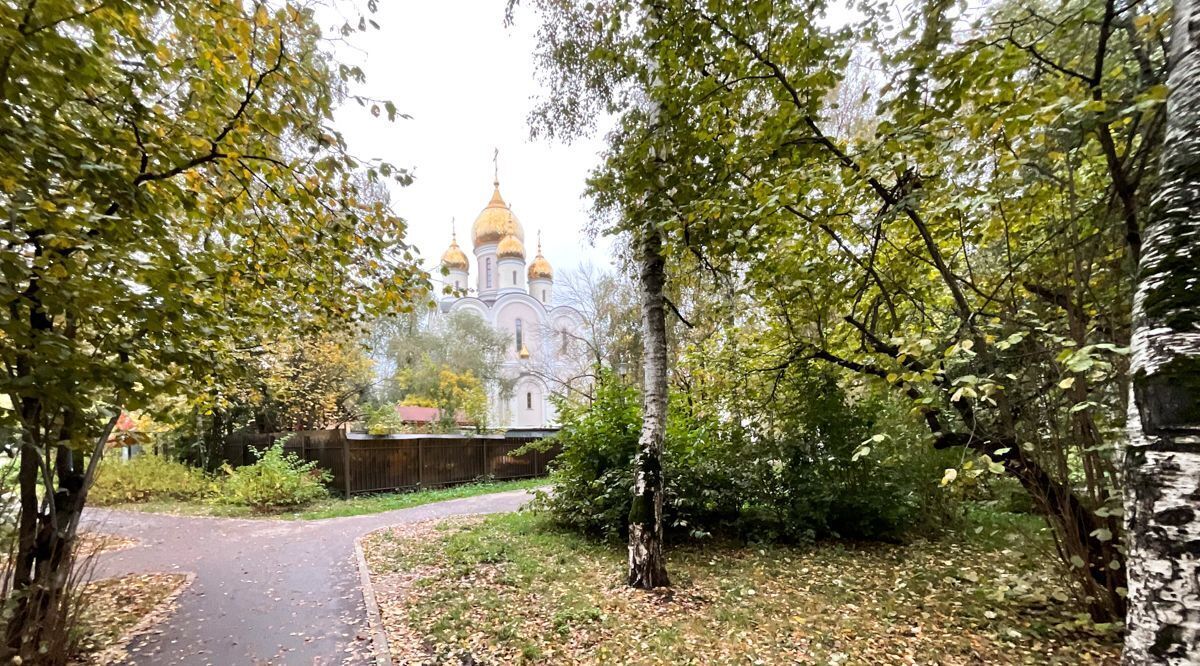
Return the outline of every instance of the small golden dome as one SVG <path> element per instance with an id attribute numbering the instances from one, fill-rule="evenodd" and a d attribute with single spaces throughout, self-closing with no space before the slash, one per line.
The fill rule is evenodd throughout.
<path id="1" fill-rule="evenodd" d="M 476 219 L 473 226 L 473 243 L 476 248 L 487 243 L 497 242 L 509 235 L 516 236 L 518 240 L 523 241 L 524 237 L 523 229 L 519 221 L 500 195 L 497 181 L 490 201 Z"/>
<path id="2" fill-rule="evenodd" d="M 452 242 L 441 258 L 441 265 L 451 270 L 456 270 L 469 271 L 469 266 L 468 258 L 461 248 L 457 244 L 456 239 L 452 234 Z"/>
<path id="3" fill-rule="evenodd" d="M 521 359 L 527 359 L 530 357 L 530 353 L 526 345 L 523 343 L 520 349 L 518 354 Z"/>
<path id="4" fill-rule="evenodd" d="M 537 254 L 535 258 L 530 264 L 527 273 L 529 281 L 541 279 L 553 280 L 553 269 L 542 253 L 540 231 L 538 237 Z"/>
<path id="5" fill-rule="evenodd" d="M 509 234 L 503 237 L 500 241 L 497 247 L 497 255 L 499 259 L 512 258 L 525 259 L 525 251 L 524 246 L 520 239 L 514 235 Z"/>

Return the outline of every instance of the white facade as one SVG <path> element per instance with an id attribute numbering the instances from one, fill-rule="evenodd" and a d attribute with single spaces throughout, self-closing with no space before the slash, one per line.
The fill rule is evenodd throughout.
<path id="1" fill-rule="evenodd" d="M 449 274 L 442 278 L 443 284 L 454 291 L 442 298 L 440 310 L 446 313 L 472 311 L 510 338 L 501 374 L 512 382 L 511 394 L 503 395 L 499 386 L 489 387 L 489 426 L 505 428 L 541 428 L 555 425 L 557 413 L 550 396 L 566 392 L 572 382 L 583 376 L 587 363 L 586 352 L 576 340 L 582 328 L 581 316 L 575 309 L 553 303 L 553 269 L 542 254 L 539 239 L 536 257 L 530 263 L 525 260 L 523 227 L 500 195 L 497 181 L 492 198 L 474 223 L 472 233 L 476 276 L 474 288 L 461 289 L 459 285 L 471 285 L 469 261 L 454 239 L 440 262 Z"/>

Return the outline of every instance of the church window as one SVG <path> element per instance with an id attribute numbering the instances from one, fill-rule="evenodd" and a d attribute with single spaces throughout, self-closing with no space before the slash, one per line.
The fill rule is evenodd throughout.
<path id="1" fill-rule="evenodd" d="M 492 260 L 489 256 L 486 260 L 486 287 L 490 289 L 493 285 L 492 268 Z"/>
<path id="2" fill-rule="evenodd" d="M 532 410 L 532 393 L 527 391 L 526 396 L 526 406 L 527 410 Z"/>
<path id="3" fill-rule="evenodd" d="M 517 273 L 518 272 L 514 270 L 512 273 L 512 282 L 515 286 L 518 282 Z"/>
<path id="4" fill-rule="evenodd" d="M 542 301 L 545 303 L 547 300 L 547 292 L 543 288 L 542 293 Z"/>
<path id="5" fill-rule="evenodd" d="M 521 319 L 517 319 L 515 322 L 515 337 L 516 349 L 519 353 L 523 345 L 523 323 Z"/>
<path id="6" fill-rule="evenodd" d="M 561 330 L 561 353 L 566 354 L 568 350 L 569 336 L 567 330 Z"/>

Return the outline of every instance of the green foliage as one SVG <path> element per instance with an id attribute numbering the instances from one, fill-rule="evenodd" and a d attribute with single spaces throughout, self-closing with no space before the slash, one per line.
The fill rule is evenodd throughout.
<path id="1" fill-rule="evenodd" d="M 502 391 L 511 390 L 512 380 L 503 375 L 500 369 L 512 344 L 511 336 L 497 330 L 474 312 L 458 312 L 447 315 L 415 312 L 398 317 L 383 318 L 375 322 L 372 332 L 372 346 L 391 375 L 391 381 L 382 383 L 376 397 L 381 402 L 396 402 L 413 399 L 430 400 L 433 406 L 441 406 L 445 397 L 453 393 L 453 384 L 459 383 L 459 377 L 471 376 L 484 384 L 496 384 Z M 445 371 L 457 377 L 444 376 Z"/>
<path id="2" fill-rule="evenodd" d="M 887 416 L 887 406 L 873 403 L 851 404 L 831 376 L 816 374 L 802 382 L 807 401 L 794 404 L 790 428 L 773 436 L 749 436 L 746 428 L 701 415 L 681 394 L 673 396 L 668 424 L 663 465 L 666 484 L 663 520 L 676 537 L 701 537 L 717 531 L 759 541 L 801 541 L 830 536 L 861 538 L 896 538 L 909 531 L 944 522 L 953 512 L 947 495 L 937 488 L 936 480 L 946 457 L 880 438 L 868 455 L 861 455 L 863 440 L 871 438 L 875 423 Z M 620 383 L 610 374 L 602 374 L 590 406 L 561 405 L 562 431 L 554 438 L 564 449 L 553 465 L 554 494 L 543 499 L 560 522 L 591 532 L 611 536 L 624 533 L 632 502 L 632 464 L 640 428 L 640 397 L 635 388 Z"/>
<path id="3" fill-rule="evenodd" d="M 548 501 L 556 516 L 563 522 L 588 531 L 612 535 L 625 530 L 632 500 L 632 463 L 641 424 L 639 396 L 635 389 L 620 383 L 610 374 L 603 374 L 594 389 L 591 405 L 577 405 L 565 402 L 559 405 L 560 433 L 542 442 L 545 446 L 558 443 L 563 449 L 551 464 L 551 478 L 554 490 Z M 673 440 L 667 438 L 668 449 Z"/>
<path id="4" fill-rule="evenodd" d="M 372 435 L 386 435 L 405 431 L 405 424 L 397 413 L 394 405 L 383 404 L 377 407 L 366 407 L 366 431 Z"/>
<path id="5" fill-rule="evenodd" d="M 255 463 L 237 468 L 224 467 L 225 477 L 221 480 L 218 502 L 246 506 L 262 510 L 303 505 L 329 496 L 325 484 L 331 479 L 329 473 L 318 468 L 315 462 L 305 462 L 297 456 L 283 450 L 284 439 L 280 439 L 267 449 L 259 453 Z"/>
<path id="6" fill-rule="evenodd" d="M 94 504 L 105 505 L 170 500 L 192 501 L 205 499 L 211 496 L 216 488 L 212 478 L 202 470 L 157 454 L 142 454 L 127 461 L 113 460 L 102 461 L 87 499 Z"/>
<path id="7" fill-rule="evenodd" d="M 649 219 L 662 231 L 674 301 L 699 331 L 682 333 L 703 347 L 677 371 L 692 393 L 737 393 L 741 384 L 816 359 L 841 376 L 839 384 L 857 395 L 890 392 L 893 418 L 875 431 L 896 446 L 968 447 L 947 486 L 985 472 L 1024 479 L 1031 497 L 1052 519 L 1063 562 L 1072 563 L 1092 617 L 1112 620 L 1124 613 L 1121 522 L 1110 510 L 1122 495 L 1112 453 L 1125 419 L 1131 287 L 1162 140 L 1169 2 L 1143 2 L 1123 15 L 1103 0 L 999 1 L 968 12 L 942 1 L 897 8 L 886 2 L 859 3 L 860 23 L 821 20 L 830 3 L 664 3 L 531 0 L 541 19 L 538 59 L 548 94 L 533 114 L 534 130 L 566 139 L 587 131 L 602 112 L 617 117 L 603 165 L 594 171 L 589 186 L 601 232 L 627 234 Z M 752 401 L 732 400 L 727 411 L 747 422 L 778 419 L 757 389 Z M 920 437 L 894 437 L 918 417 L 926 432 Z M 724 354 L 720 344 L 739 336 L 743 355 Z"/>
<path id="8" fill-rule="evenodd" d="M 427 295 L 427 279 L 404 239 L 405 223 L 371 189 L 392 181 L 407 185 L 410 175 L 382 162 L 356 160 L 333 125 L 334 109 L 348 99 L 395 118 L 395 105 L 363 99 L 351 89 L 363 80 L 361 69 L 338 62 L 313 5 L 260 2 L 86 2 L 76 0 L 0 4 L 0 427 L 20 427 L 24 455 L 42 457 L 23 469 L 20 551 L 3 588 L 8 626 L 0 657 L 57 664 L 39 651 L 62 643 L 70 599 L 61 593 L 71 559 L 58 555 L 74 528 L 51 534 L 49 546 L 34 537 L 48 517 L 42 496 L 66 493 L 60 505 L 74 512 L 82 473 L 59 447 L 93 450 L 112 414 L 160 407 L 164 398 L 179 397 L 221 407 L 247 374 L 254 374 L 254 359 L 283 335 L 299 335 L 411 307 Z M 349 25 L 333 37 L 340 42 L 355 31 Z"/>

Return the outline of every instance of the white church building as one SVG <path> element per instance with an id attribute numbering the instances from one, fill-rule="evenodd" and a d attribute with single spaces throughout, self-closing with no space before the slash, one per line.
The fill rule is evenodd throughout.
<path id="1" fill-rule="evenodd" d="M 578 311 L 568 306 L 554 304 L 554 271 L 542 252 L 539 232 L 536 256 L 527 262 L 524 230 L 519 220 L 501 196 L 497 179 L 492 197 L 472 225 L 472 241 L 476 275 L 472 284 L 470 261 L 452 233 L 451 243 L 440 262 L 446 273 L 442 280 L 451 293 L 443 297 L 439 309 L 445 313 L 467 311 L 476 313 L 498 330 L 512 336 L 501 373 L 513 382 L 511 394 L 503 395 L 499 386 L 489 387 L 489 426 L 507 428 L 540 428 L 552 426 L 556 423 L 556 410 L 549 396 L 567 391 L 567 384 L 582 376 L 587 360 L 577 340 L 583 322 Z"/>

